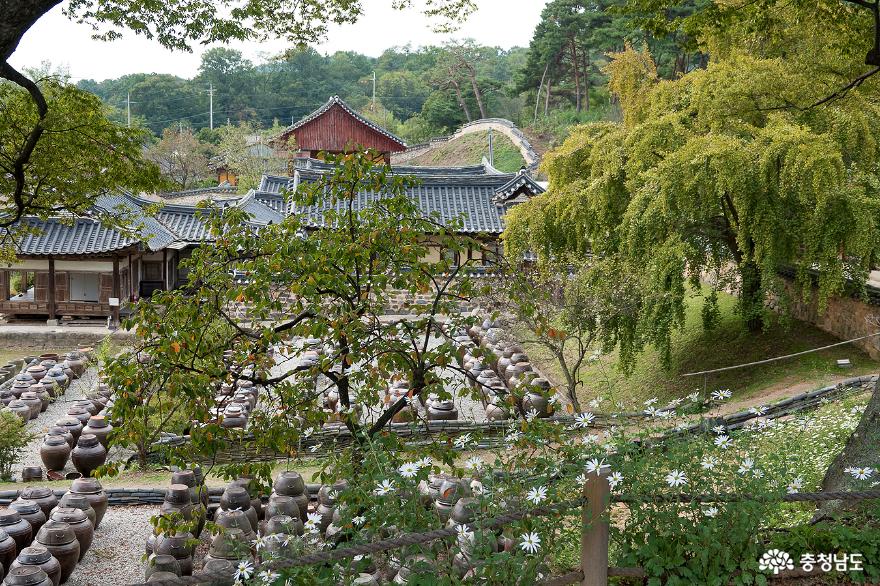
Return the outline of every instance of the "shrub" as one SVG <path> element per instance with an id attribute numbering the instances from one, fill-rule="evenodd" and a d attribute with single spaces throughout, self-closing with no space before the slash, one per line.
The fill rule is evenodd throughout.
<path id="1" fill-rule="evenodd" d="M 12 480 L 12 467 L 20 458 L 20 450 L 28 444 L 33 437 L 19 417 L 9 411 L 0 411 L 0 479 L 7 480 Z"/>

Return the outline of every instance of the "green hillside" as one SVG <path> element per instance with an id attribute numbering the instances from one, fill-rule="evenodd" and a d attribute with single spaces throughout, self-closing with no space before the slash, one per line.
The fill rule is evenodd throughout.
<path id="1" fill-rule="evenodd" d="M 450 166 L 473 165 L 479 164 L 484 157 L 488 158 L 489 153 L 488 142 L 488 132 L 475 132 L 441 144 L 407 163 L 418 166 Z M 506 172 L 515 172 L 523 166 L 525 162 L 518 149 L 509 138 L 495 131 L 493 135 L 494 165 L 497 169 Z"/>

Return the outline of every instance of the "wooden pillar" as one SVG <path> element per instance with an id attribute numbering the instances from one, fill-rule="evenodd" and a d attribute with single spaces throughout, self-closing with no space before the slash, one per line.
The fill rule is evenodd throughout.
<path id="1" fill-rule="evenodd" d="M 610 496 L 610 487 L 608 479 L 611 469 L 607 466 L 603 466 L 598 473 L 590 473 L 584 485 L 583 492 L 584 503 L 582 509 L 581 567 L 584 577 L 581 586 L 607 586 L 608 580 L 609 521 L 606 515 Z"/>
<path id="2" fill-rule="evenodd" d="M 112 324 L 118 326 L 119 322 L 119 304 L 121 304 L 120 282 L 119 259 L 120 258 L 113 256 L 112 285 L 113 296 L 117 299 L 117 306 L 111 306 L 111 310 Z"/>
<path id="3" fill-rule="evenodd" d="M 168 278 L 167 261 L 168 263 L 167 254 L 167 249 L 163 248 L 162 268 L 162 272 L 163 290 L 169 290 L 168 282 Z"/>
<path id="4" fill-rule="evenodd" d="M 49 255 L 48 262 L 48 282 L 47 289 L 48 311 L 48 320 L 52 321 L 56 319 L 56 293 L 55 270 L 54 258 Z"/>

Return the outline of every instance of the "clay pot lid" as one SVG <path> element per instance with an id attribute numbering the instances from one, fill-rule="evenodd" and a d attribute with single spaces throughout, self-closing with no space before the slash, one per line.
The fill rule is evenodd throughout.
<path id="1" fill-rule="evenodd" d="M 93 478 L 78 478 L 72 482 L 70 490 L 72 492 L 82 494 L 98 494 L 104 489 L 97 479 Z"/>
<path id="2" fill-rule="evenodd" d="M 32 500 L 41 499 L 54 496 L 54 492 L 49 487 L 41 486 L 32 486 L 24 489 L 20 494 L 20 498 L 26 500 Z"/>
<path id="3" fill-rule="evenodd" d="M 64 428 L 76 427 L 82 425 L 79 419 L 75 417 L 69 416 L 64 416 L 56 421 L 54 425 Z"/>
<path id="4" fill-rule="evenodd" d="M 62 522 L 68 524 L 77 524 L 89 520 L 86 514 L 82 509 L 71 507 L 58 507 L 52 512 L 51 519 L 54 521 Z"/>
<path id="5" fill-rule="evenodd" d="M 177 484 L 181 484 L 190 487 L 194 487 L 196 484 L 195 472 L 191 470 L 178 470 L 180 471 L 173 472 L 171 477 L 172 485 Z"/>
<path id="6" fill-rule="evenodd" d="M 85 510 L 92 508 L 90 503 L 85 495 L 69 492 L 63 495 L 59 502 L 65 507 L 70 507 L 78 509 Z"/>
<path id="7" fill-rule="evenodd" d="M 148 579 L 147 578 L 147 583 L 152 582 L 159 582 L 161 581 L 178 579 L 180 577 L 178 575 L 172 572 L 164 571 L 160 571 L 152 573 Z"/>
<path id="8" fill-rule="evenodd" d="M 221 558 L 212 558 L 205 561 L 203 568 L 204 572 L 217 573 L 231 573 L 235 571 L 235 566 L 230 560 Z"/>
<path id="9" fill-rule="evenodd" d="M 15 399 L 9 403 L 8 407 L 11 408 L 19 408 L 26 407 L 30 410 L 30 407 L 20 399 Z"/>
<path id="10" fill-rule="evenodd" d="M 49 578 L 44 570 L 34 565 L 22 565 L 10 570 L 6 576 L 4 583 L 10 586 L 29 586 L 42 584 Z"/>
<path id="11" fill-rule="evenodd" d="M 67 410 L 67 414 L 77 419 L 76 415 L 81 415 L 89 413 L 85 408 L 74 406 Z"/>
<path id="12" fill-rule="evenodd" d="M 173 484 L 166 490 L 165 497 L 165 501 L 174 504 L 189 504 L 191 499 L 190 498 L 189 486 L 182 484 Z"/>
<path id="13" fill-rule="evenodd" d="M 246 537 L 242 529 L 235 527 L 230 528 L 226 528 L 223 532 L 216 535 L 212 541 L 209 551 L 211 556 L 219 558 L 225 558 L 226 556 L 235 555 L 241 543 L 245 541 Z"/>
<path id="14" fill-rule="evenodd" d="M 47 373 L 48 376 L 59 377 L 65 374 L 63 369 L 60 365 L 56 365 L 49 369 Z"/>
<path id="15" fill-rule="evenodd" d="M 41 512 L 41 508 L 35 501 L 26 499 L 18 499 L 10 503 L 9 507 L 22 514 L 32 514 Z"/>
<path id="16" fill-rule="evenodd" d="M 36 392 L 30 391 L 26 391 L 22 393 L 20 398 L 23 400 L 39 400 L 39 397 Z"/>
<path id="17" fill-rule="evenodd" d="M 0 544 L 2 544 L 8 540 L 12 542 L 12 538 L 6 533 L 6 531 L 1 528 L 0 529 Z"/>
<path id="18" fill-rule="evenodd" d="M 18 511 L 8 508 L 0 509 L 0 526 L 4 526 L 15 525 L 21 521 L 21 517 Z"/>
<path id="19" fill-rule="evenodd" d="M 106 428 L 108 424 L 107 425 L 106 417 L 102 415 L 94 415 L 89 418 L 88 427 L 93 428 Z"/>
<path id="20" fill-rule="evenodd" d="M 38 544 L 34 544 L 21 550 L 18 555 L 17 560 L 24 565 L 39 565 L 51 561 L 52 555 L 45 546 Z"/>
<path id="21" fill-rule="evenodd" d="M 47 445 L 53 446 L 60 445 L 69 445 L 66 439 L 62 433 L 51 433 L 51 430 L 44 438 L 43 443 Z"/>
<path id="22" fill-rule="evenodd" d="M 78 440 L 77 446 L 86 447 L 96 447 L 99 443 L 98 437 L 93 434 L 89 433 L 83 433 Z"/>
<path id="23" fill-rule="evenodd" d="M 26 370 L 26 372 L 30 373 L 37 372 L 43 372 L 47 369 L 46 368 L 40 364 L 36 364 L 29 366 Z"/>

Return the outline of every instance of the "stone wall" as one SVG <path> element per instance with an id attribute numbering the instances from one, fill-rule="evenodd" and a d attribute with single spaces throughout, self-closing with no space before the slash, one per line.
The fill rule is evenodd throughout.
<path id="1" fill-rule="evenodd" d="M 870 296 L 866 299 L 849 296 L 832 297 L 828 302 L 824 312 L 819 312 L 817 291 L 815 289 L 810 299 L 803 299 L 793 281 L 783 278 L 790 300 L 789 310 L 792 317 L 812 324 L 824 331 L 844 340 L 852 339 L 874 333 L 880 330 L 880 305 Z M 880 359 L 880 335 L 872 338 L 853 343 L 875 359 Z"/>

